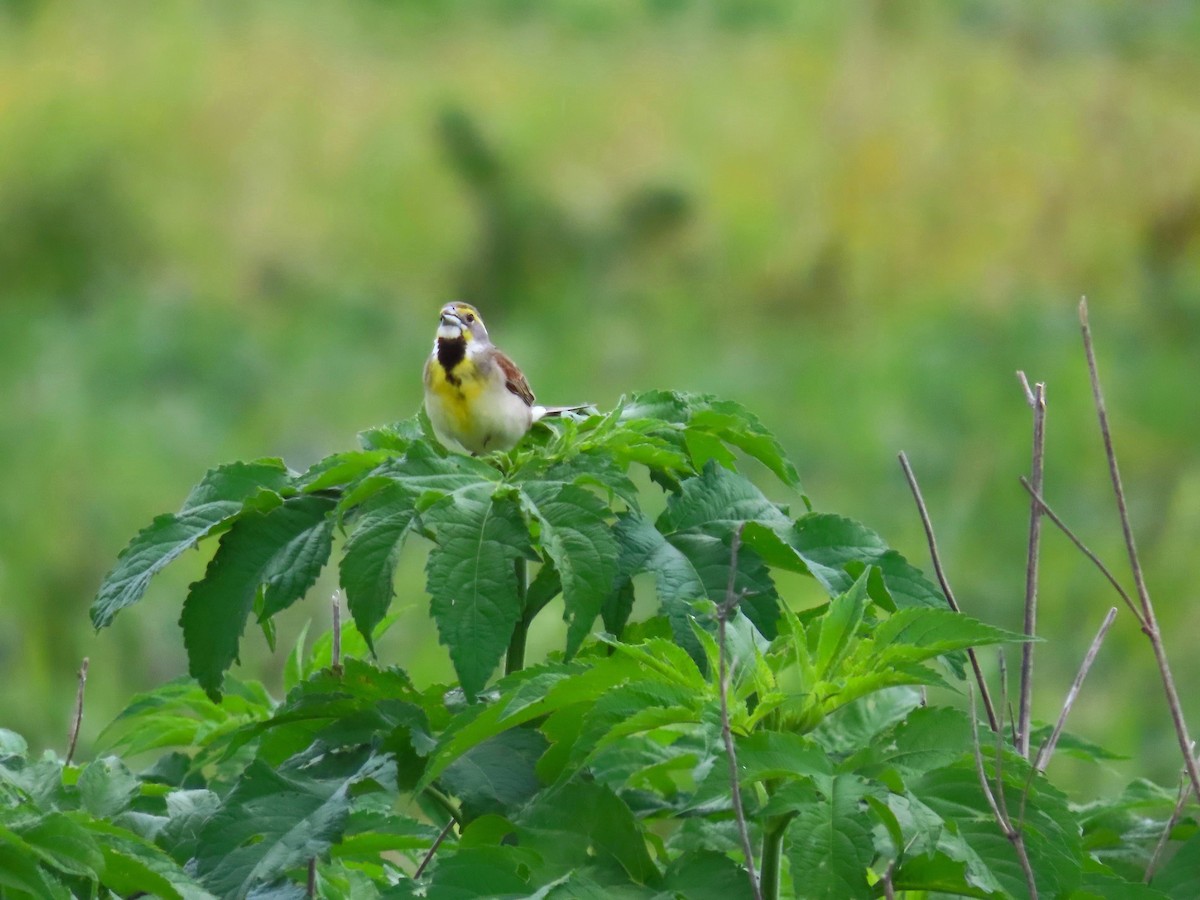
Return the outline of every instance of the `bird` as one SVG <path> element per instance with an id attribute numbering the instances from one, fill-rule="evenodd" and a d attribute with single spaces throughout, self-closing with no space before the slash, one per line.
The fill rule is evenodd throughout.
<path id="1" fill-rule="evenodd" d="M 436 438 L 449 449 L 472 455 L 508 450 L 516 445 L 536 421 L 544 417 L 584 409 L 587 405 L 556 407 L 539 406 L 525 376 L 515 363 L 492 343 L 483 320 L 476 308 L 466 302 L 452 302 L 441 308 L 432 352 L 424 366 L 424 405 Z"/>

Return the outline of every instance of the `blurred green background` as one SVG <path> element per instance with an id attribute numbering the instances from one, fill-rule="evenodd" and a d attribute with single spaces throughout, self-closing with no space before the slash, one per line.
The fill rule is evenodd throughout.
<path id="1" fill-rule="evenodd" d="M 624 392 L 659 387 L 716 392 L 749 405 L 783 438 L 818 508 L 861 518 L 922 567 L 928 565 L 923 536 L 894 455 L 906 449 L 922 482 L 954 588 L 967 611 L 1011 628 L 1020 624 L 1028 503 L 1016 479 L 1029 468 L 1030 418 L 1014 371 L 1049 382 L 1047 497 L 1114 568 L 1125 571 L 1078 335 L 1075 303 L 1087 293 L 1135 523 L 1194 732 L 1200 729 L 1196 553 L 1200 521 L 1200 15 L 1192 2 L 793 2 L 786 0 L 512 0 L 481 5 L 452 0 L 326 4 L 50 2 L 0 2 L 0 648 L 0 723 L 63 751 L 80 658 L 92 658 L 82 752 L 132 693 L 186 672 L 176 620 L 187 583 L 203 572 L 204 554 L 185 557 L 106 633 L 93 635 L 85 611 L 101 578 L 135 530 L 177 505 L 209 466 L 274 454 L 298 468 L 354 443 L 357 430 L 412 414 L 438 307 L 454 297 L 480 305 L 498 342 L 521 362 L 542 401 L 612 403 Z M 1076 732 L 1134 757 L 1115 771 L 1173 781 L 1178 756 L 1148 647 L 1123 612 L 1069 723 Z M 1117 598 L 1057 532 L 1045 536 L 1036 716 L 1052 719 L 1095 628 Z M 419 547 L 400 566 L 400 618 L 384 653 L 426 683 L 451 674 L 424 607 Z M 249 633 L 241 673 L 277 687 L 286 647 L 307 619 L 327 628 L 329 578 L 283 619 L 279 653 Z M 1118 776 L 1093 769 L 1065 773 L 1085 793 Z"/>

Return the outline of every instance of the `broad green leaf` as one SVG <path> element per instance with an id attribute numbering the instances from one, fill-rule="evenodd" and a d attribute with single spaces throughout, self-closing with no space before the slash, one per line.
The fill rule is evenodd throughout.
<path id="1" fill-rule="evenodd" d="M 569 622 L 565 656 L 569 659 L 579 648 L 613 590 L 617 569 L 618 544 L 607 521 L 608 511 L 604 503 L 592 493 L 575 485 L 532 482 L 523 485 L 521 495 L 530 514 L 540 525 L 539 541 L 553 563 L 561 581 L 566 617 Z"/>
<path id="2" fill-rule="evenodd" d="M 1200 831 L 1180 845 L 1167 864 L 1158 871 L 1151 881 L 1152 887 L 1173 897 L 1200 897 Z"/>
<path id="3" fill-rule="evenodd" d="M 869 569 L 853 583 L 850 589 L 831 601 L 828 612 L 821 621 L 815 661 L 817 677 L 828 678 L 840 663 L 857 634 L 858 628 L 862 621 L 867 599 L 866 588 Z"/>
<path id="4" fill-rule="evenodd" d="M 53 900 L 69 900 L 73 896 L 62 883 L 45 870 L 38 862 L 39 857 L 27 843 L 17 834 L 0 824 L 0 888 L 10 888 L 16 891 L 22 891 L 35 898 Z"/>
<path id="5" fill-rule="evenodd" d="M 905 718 L 883 733 L 873 736 L 868 743 L 860 743 L 862 750 L 848 761 L 847 765 L 861 771 L 892 767 L 904 774 L 921 773 L 950 764 L 960 757 L 964 747 L 969 745 L 971 736 L 969 720 L 961 711 L 945 707 L 918 707 L 908 712 Z M 870 702 L 877 694 L 858 702 L 856 706 Z M 898 688 L 894 691 L 909 691 L 912 689 Z"/>
<path id="6" fill-rule="evenodd" d="M 104 859 L 93 835 L 82 825 L 66 814 L 59 812 L 49 812 L 13 829 L 28 846 L 29 850 L 45 864 L 62 873 L 94 880 L 104 868 Z"/>
<path id="7" fill-rule="evenodd" d="M 177 863 L 155 845 L 109 823 L 91 821 L 87 826 L 98 841 L 104 860 L 103 883 L 109 889 L 120 894 L 130 896 L 141 893 L 165 900 L 216 900 L 215 896 L 206 890 Z"/>
<path id="8" fill-rule="evenodd" d="M 535 801 L 517 820 L 523 836 L 522 845 L 529 839 L 529 846 L 544 855 L 554 848 L 546 842 L 557 842 L 561 848 L 566 835 L 575 834 L 585 838 L 584 854 L 577 864 L 587 863 L 590 853 L 602 860 L 611 860 L 620 865 L 635 883 L 645 884 L 658 877 L 659 872 L 648 852 L 642 827 L 624 801 L 608 788 L 598 783 L 573 782 L 556 789 L 540 793 Z"/>
<path id="9" fill-rule="evenodd" d="M 205 823 L 197 846 L 196 873 L 206 888 L 219 895 L 245 895 L 254 885 L 268 883 L 292 868 L 306 864 L 309 859 L 325 852 L 342 834 L 349 816 L 351 787 L 362 781 L 384 776 L 388 764 L 378 757 L 358 758 L 349 775 L 327 777 L 311 774 L 300 766 L 286 766 L 276 769 L 257 761 L 251 763 L 223 803 L 222 808 Z"/>
<path id="10" fill-rule="evenodd" d="M 372 632 L 386 614 L 394 595 L 394 575 L 400 552 L 416 516 L 416 496 L 411 489 L 393 481 L 366 501 L 361 510 L 353 531 L 346 543 L 339 569 L 340 582 L 346 592 L 348 605 L 358 629 L 373 651 Z"/>
<path id="11" fill-rule="evenodd" d="M 906 855 L 893 871 L 892 884 L 896 891 L 923 891 L 977 898 L 1000 898 L 999 894 L 972 883 L 966 864 L 941 853 Z"/>
<path id="12" fill-rule="evenodd" d="M 869 755 L 875 752 L 882 732 L 902 721 L 923 702 L 922 693 L 914 688 L 902 686 L 879 690 L 843 707 L 823 721 L 812 736 L 829 752 L 840 755 L 862 754 Z"/>
<path id="13" fill-rule="evenodd" d="M 1027 640 L 1023 635 L 989 625 L 948 609 L 909 608 L 897 611 L 878 626 L 873 636 L 874 652 L 882 660 L 888 662 L 916 662 L 967 648 L 1007 642 L 1023 642 Z"/>
<path id="14" fill-rule="evenodd" d="M 862 567 L 874 565 L 879 568 L 888 593 L 898 608 L 917 607 L 946 608 L 946 602 L 940 590 L 895 551 L 890 549 L 878 534 L 854 520 L 831 514 L 811 513 L 798 519 L 789 533 L 782 534 L 794 548 L 803 563 L 833 597 L 849 589 Z"/>
<path id="15" fill-rule="evenodd" d="M 473 747 L 444 769 L 439 780 L 444 789 L 460 800 L 463 812 L 470 818 L 486 814 L 508 814 L 515 811 L 539 791 L 541 784 L 535 773 L 535 764 L 547 746 L 546 739 L 537 731 L 530 728 L 514 728 Z"/>
<path id="16" fill-rule="evenodd" d="M 140 599 L 152 577 L 184 552 L 240 514 L 246 501 L 263 491 L 280 492 L 291 486 L 291 474 L 280 460 L 262 460 L 251 463 L 234 463 L 211 470 L 189 495 L 179 513 L 159 516 L 122 551 L 114 568 L 107 574 L 91 607 L 92 622 L 96 628 L 107 626 L 118 612 Z"/>
<path id="17" fill-rule="evenodd" d="M 735 863 L 725 855 L 711 851 L 685 852 L 672 860 L 664 877 L 662 885 L 663 890 L 693 900 L 750 900 L 753 896 L 745 869 Z"/>
<path id="18" fill-rule="evenodd" d="M 83 808 L 97 818 L 112 818 L 127 808 L 140 792 L 140 782 L 115 755 L 92 761 L 83 769 L 77 784 Z"/>
<path id="19" fill-rule="evenodd" d="M 485 685 L 508 646 L 516 624 L 522 613 L 515 562 L 533 552 L 519 506 L 510 492 L 496 489 L 493 484 L 481 484 L 456 492 L 450 502 L 443 501 L 430 508 L 423 517 L 425 524 L 433 529 L 437 547 L 431 552 L 426 568 L 432 613 L 437 623 L 440 641 L 447 646 L 465 694 L 472 701 Z"/>
<path id="20" fill-rule="evenodd" d="M 433 870 L 430 887 L 424 895 L 431 900 L 469 900 L 482 897 L 525 897 L 530 891 L 528 853 L 518 846 L 465 848 L 439 858 Z"/>
<path id="21" fill-rule="evenodd" d="M 343 486 L 355 481 L 391 458 L 393 454 L 384 450 L 360 450 L 334 454 L 323 459 L 313 465 L 296 480 L 296 487 L 304 493 L 309 493 Z"/>
<path id="22" fill-rule="evenodd" d="M 693 530 L 720 537 L 728 536 L 743 522 L 756 521 L 773 528 L 790 529 L 792 522 L 781 508 L 767 499 L 757 487 L 744 477 L 714 464 L 708 464 L 698 477 L 686 479 L 680 493 L 669 498 L 667 507 L 655 524 L 662 533 Z"/>
<path id="23" fill-rule="evenodd" d="M 866 792 L 865 783 L 852 776 L 835 776 L 824 791 L 820 802 L 800 806 L 788 828 L 787 852 L 794 884 L 803 886 L 804 896 L 816 900 L 867 900 L 873 896 L 867 878 L 867 869 L 875 855 L 870 818 L 863 803 Z"/>
<path id="24" fill-rule="evenodd" d="M 264 591 L 264 616 L 269 616 L 293 603 L 313 585 L 331 550 L 334 500 L 315 495 L 295 497 L 266 512 L 251 512 L 239 519 L 223 537 L 202 581 L 192 584 L 180 620 L 189 659 L 189 672 L 215 701 L 220 697 L 223 675 L 237 657 L 241 634 L 260 590 Z"/>

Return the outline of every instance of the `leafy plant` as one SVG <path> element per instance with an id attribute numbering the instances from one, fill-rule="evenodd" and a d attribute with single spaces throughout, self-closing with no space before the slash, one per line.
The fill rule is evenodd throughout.
<path id="1" fill-rule="evenodd" d="M 18 736 L 0 733 L 0 883 L 5 896 L 134 895 L 198 897 L 865 898 L 902 892 L 980 897 L 1039 895 L 1062 897 L 1194 897 L 1195 821 L 1175 824 L 1176 853 L 1147 887 L 1140 880 L 1174 809 L 1174 797 L 1145 783 L 1113 802 L 1077 809 L 1001 734 L 980 741 L 973 713 L 927 702 L 926 689 L 954 692 L 963 672 L 962 651 L 1026 639 L 949 610 L 939 590 L 873 532 L 853 520 L 811 510 L 794 468 L 764 425 L 735 403 L 654 391 L 625 400 L 612 411 L 541 426 L 515 451 L 479 459 L 445 453 L 420 418 L 363 434 L 361 450 L 337 454 L 298 474 L 274 459 L 223 466 L 206 475 L 177 514 L 160 517 L 133 539 L 100 589 L 91 613 L 98 628 L 141 597 L 150 578 L 197 541 L 217 539 L 208 571 L 189 589 L 180 618 L 191 676 L 136 698 L 100 739 L 109 752 L 164 755 L 138 776 L 115 755 L 76 767 L 51 756 L 32 761 Z M 307 594 L 341 534 L 339 575 L 353 621 L 290 654 L 284 698 L 228 674 L 250 617 L 273 642 L 273 617 Z M 393 569 L 412 538 L 426 540 L 429 606 L 459 683 L 422 686 L 373 651 L 391 623 Z M 565 620 L 562 649 L 531 666 L 524 660 L 528 625 L 561 593 Z M 771 500 L 736 468 L 745 459 L 761 464 L 797 495 L 800 513 Z M 776 587 L 779 572 L 810 576 L 815 589 L 805 605 Z M 646 513 L 645 482 L 659 484 L 666 502 L 655 518 Z M 1011 810 L 1019 841 L 999 825 L 995 805 Z M 637 599 L 653 587 L 653 613 L 636 620 Z M 1102 756 L 1100 749 L 1074 740 L 1075 752 Z"/>

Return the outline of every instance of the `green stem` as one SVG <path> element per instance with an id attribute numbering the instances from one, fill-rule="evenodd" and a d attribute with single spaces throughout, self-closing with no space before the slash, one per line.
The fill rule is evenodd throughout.
<path id="1" fill-rule="evenodd" d="M 778 900 L 779 894 L 780 868 L 783 838 L 791 818 L 790 814 L 770 819 L 764 833 L 760 869 L 760 889 L 763 900 Z"/>
<path id="2" fill-rule="evenodd" d="M 529 621 L 526 615 L 525 605 L 528 586 L 527 565 L 524 557 L 519 557 L 514 560 L 514 565 L 517 583 L 518 603 L 521 614 L 515 626 L 506 657 L 505 674 L 510 674 L 523 668 Z"/>

